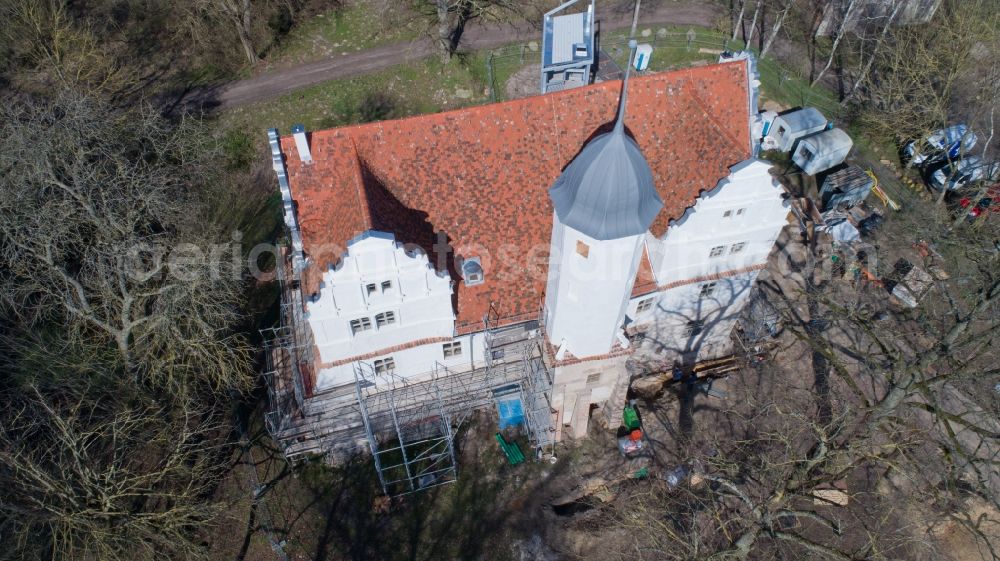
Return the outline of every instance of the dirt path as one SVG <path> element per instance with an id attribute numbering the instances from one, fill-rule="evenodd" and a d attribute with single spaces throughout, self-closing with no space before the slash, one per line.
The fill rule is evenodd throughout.
<path id="1" fill-rule="evenodd" d="M 433 55 L 437 49 L 429 36 L 412 41 L 381 46 L 344 55 L 337 55 L 289 68 L 266 72 L 254 77 L 224 85 L 211 91 L 192 92 L 186 97 L 202 99 L 204 104 L 219 109 L 226 109 L 270 99 L 315 84 L 330 80 L 366 74 Z M 666 24 L 712 26 L 718 14 L 714 7 L 706 2 L 657 2 L 641 12 L 640 29 Z M 464 32 L 460 47 L 463 51 L 494 48 L 517 41 L 539 40 L 539 31 L 532 26 L 524 25 L 518 27 L 473 25 Z M 631 10 L 611 8 L 597 14 L 602 30 L 622 29 L 631 25 Z"/>

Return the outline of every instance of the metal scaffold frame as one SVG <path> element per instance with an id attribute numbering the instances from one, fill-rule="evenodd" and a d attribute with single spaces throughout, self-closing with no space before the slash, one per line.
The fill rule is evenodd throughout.
<path id="1" fill-rule="evenodd" d="M 307 410 L 306 394 L 300 364 L 312 364 L 312 339 L 310 330 L 303 328 L 304 322 L 302 301 L 297 279 L 288 282 L 286 268 L 289 264 L 282 251 L 275 265 L 275 277 L 280 291 L 279 326 L 260 330 L 264 340 L 265 369 L 264 376 L 268 389 L 269 407 L 265 415 L 265 422 L 271 434 L 277 438 L 287 426 L 290 419 L 297 414 L 305 414 Z M 282 386 L 291 383 L 291 391 Z"/>
<path id="2" fill-rule="evenodd" d="M 534 450 L 539 451 L 554 444 L 550 397 L 552 380 L 546 363 L 539 322 L 534 314 L 525 318 L 507 318 L 505 327 L 497 326 L 499 315 L 491 308 L 491 314 L 484 318 L 486 366 L 465 371 L 454 371 L 437 362 L 433 371 L 424 375 L 404 377 L 393 372 L 376 372 L 370 364 L 361 361 L 355 364 L 355 389 L 366 434 L 380 482 L 386 495 L 397 496 L 452 482 L 457 479 L 454 443 L 455 432 L 475 410 L 493 406 L 498 398 L 516 393 L 523 403 L 526 434 Z"/>
<path id="3" fill-rule="evenodd" d="M 368 363 L 355 364 L 356 391 L 369 444 L 379 479 L 385 493 L 390 496 L 397 496 L 453 482 L 457 477 L 451 420 L 443 406 L 437 384 L 411 383 L 391 372 L 378 374 Z"/>

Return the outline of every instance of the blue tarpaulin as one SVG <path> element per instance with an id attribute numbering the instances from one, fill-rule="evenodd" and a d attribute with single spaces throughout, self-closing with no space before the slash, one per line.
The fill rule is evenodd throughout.
<path id="1" fill-rule="evenodd" d="M 499 416 L 499 425 L 500 429 L 523 424 L 524 420 L 523 406 L 519 396 L 497 400 L 497 408 Z"/>

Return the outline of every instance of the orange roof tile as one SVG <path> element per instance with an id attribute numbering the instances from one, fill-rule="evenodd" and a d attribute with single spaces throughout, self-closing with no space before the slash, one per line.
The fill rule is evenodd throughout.
<path id="1" fill-rule="evenodd" d="M 312 132 L 309 136 L 314 164 L 302 164 L 291 135 L 281 140 L 307 258 L 312 262 L 303 275 L 305 293 L 317 291 L 322 271 L 339 261 L 349 241 L 370 228 L 393 233 L 400 243 L 420 244 L 436 264 L 435 232 L 444 232 L 454 252 L 445 256 L 456 286 L 457 325 L 480 325 L 492 301 L 505 317 L 537 312 L 543 301 L 553 212 L 547 190 L 591 136 L 607 131 L 615 115 L 621 82 L 615 81 L 535 97 L 429 115 Z M 664 207 L 650 231 L 660 237 L 704 189 L 709 189 L 729 173 L 729 167 L 750 157 L 746 64 L 739 61 L 638 77 L 630 83 L 626 124 L 650 165 Z M 481 256 L 487 280 L 478 286 L 466 287 L 455 269 L 454 256 Z"/>

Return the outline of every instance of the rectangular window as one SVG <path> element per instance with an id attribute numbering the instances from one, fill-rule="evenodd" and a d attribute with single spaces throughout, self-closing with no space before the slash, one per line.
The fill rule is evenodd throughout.
<path id="1" fill-rule="evenodd" d="M 389 374 L 394 372 L 395 368 L 394 360 L 391 356 L 387 358 L 378 360 L 375 360 L 373 364 L 376 374 Z"/>
<path id="2" fill-rule="evenodd" d="M 636 313 L 642 313 L 652 309 L 654 302 L 655 298 L 647 298 L 642 300 L 637 304 Z"/>
<path id="3" fill-rule="evenodd" d="M 383 281 L 381 284 L 381 291 L 384 293 L 392 289 L 392 282 L 390 281 Z"/>
<path id="4" fill-rule="evenodd" d="M 377 285 L 374 283 L 370 283 L 366 285 L 366 292 L 368 296 L 370 296 L 376 292 Z"/>
<path id="5" fill-rule="evenodd" d="M 712 281 L 701 285 L 699 297 L 704 298 L 710 297 L 714 295 L 717 286 L 717 282 Z"/>
<path id="6" fill-rule="evenodd" d="M 711 248 L 709 258 L 713 258 L 721 256 L 725 253 L 726 246 L 716 246 Z"/>
<path id="7" fill-rule="evenodd" d="M 688 322 L 685 327 L 684 332 L 684 337 L 693 337 L 698 335 L 703 331 L 704 325 L 702 321 L 698 320 L 694 320 Z"/>
<path id="8" fill-rule="evenodd" d="M 586 382 L 587 384 L 591 384 L 600 382 L 601 377 L 601 373 L 595 373 L 588 375 Z"/>
<path id="9" fill-rule="evenodd" d="M 730 254 L 734 254 L 739 253 L 744 250 L 746 246 L 746 242 L 740 242 L 732 245 L 730 249 Z"/>
<path id="10" fill-rule="evenodd" d="M 578 240 L 576 244 L 576 250 L 578 254 L 587 259 L 589 255 L 589 246 L 583 242 Z"/>
<path id="11" fill-rule="evenodd" d="M 460 341 L 454 341 L 456 342 L 447 343 L 443 344 L 443 353 L 445 358 L 450 358 L 460 356 L 462 355 L 462 345 Z"/>
<path id="12" fill-rule="evenodd" d="M 733 211 L 731 210 L 725 210 L 723 214 L 723 218 L 729 218 L 733 215 Z"/>
<path id="13" fill-rule="evenodd" d="M 747 209 L 745 208 L 741 208 L 736 211 L 737 216 L 744 215 Z"/>
<path id="14" fill-rule="evenodd" d="M 392 324 L 396 322 L 395 314 L 391 311 L 380 313 L 375 316 L 376 320 L 376 325 L 380 328 Z"/>
<path id="15" fill-rule="evenodd" d="M 370 318 L 366 317 L 355 319 L 356 320 L 351 320 L 350 323 L 352 334 L 357 334 L 361 332 L 370 330 L 372 326 Z"/>

